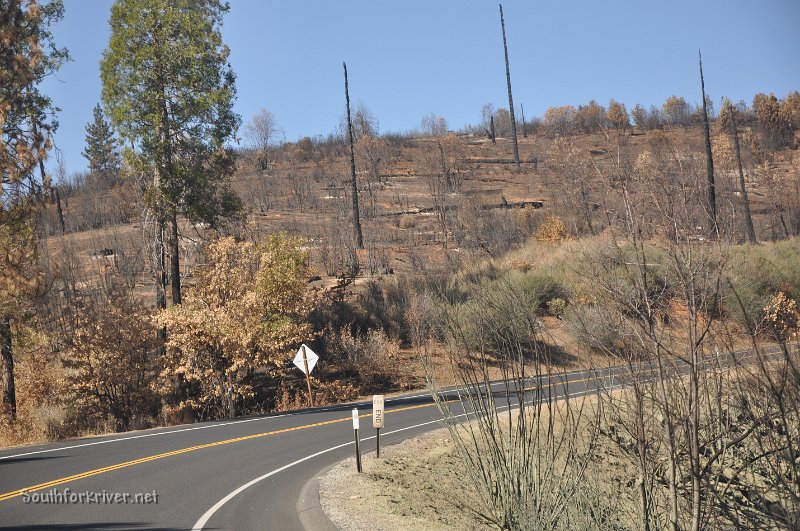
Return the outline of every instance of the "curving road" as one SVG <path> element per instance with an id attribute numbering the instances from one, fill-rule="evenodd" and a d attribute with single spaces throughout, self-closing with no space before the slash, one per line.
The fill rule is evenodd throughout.
<path id="1" fill-rule="evenodd" d="M 205 423 L 69 441 L 0 451 L 0 528 L 48 530 L 187 529 L 325 529 L 326 521 L 319 519 L 312 500 L 300 500 L 303 487 L 323 469 L 354 454 L 351 408 L 357 406 L 361 414 L 362 453 L 373 451 L 375 442 L 371 421 L 371 402 L 312 409 L 293 413 Z M 427 392 L 387 398 L 382 444 L 391 444 L 440 426 L 440 413 Z M 619 385 L 624 379 L 624 369 L 614 367 L 598 371 L 579 371 L 563 374 L 554 390 L 559 396 L 595 393 L 599 385 Z M 502 381 L 492 388 L 498 399 L 507 404 Z M 143 495 L 137 504 L 135 494 Z M 118 499 L 129 494 L 130 500 Z"/>

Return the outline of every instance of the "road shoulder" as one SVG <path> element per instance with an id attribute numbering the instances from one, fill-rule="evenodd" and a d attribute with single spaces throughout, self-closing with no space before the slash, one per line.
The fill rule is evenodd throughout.
<path id="1" fill-rule="evenodd" d="M 358 531 L 409 529 L 432 531 L 456 529 L 486 529 L 464 505 L 471 503 L 470 489 L 465 485 L 460 462 L 455 454 L 449 432 L 445 427 L 383 448 L 381 459 L 376 458 L 374 452 L 363 455 L 363 474 L 355 472 L 355 459 L 351 457 L 322 471 L 304 486 L 301 502 L 315 511 L 321 510 L 328 524 L 335 529 Z M 317 502 L 309 501 L 314 497 L 305 491 L 315 488 Z M 328 529 L 307 526 L 305 519 L 300 518 L 307 530 Z"/>

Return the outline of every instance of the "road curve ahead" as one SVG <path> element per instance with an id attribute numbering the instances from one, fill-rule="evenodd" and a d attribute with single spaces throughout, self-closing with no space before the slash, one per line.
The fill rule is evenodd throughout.
<path id="1" fill-rule="evenodd" d="M 0 451 L 0 527 L 31 530 L 206 529 L 303 529 L 296 507 L 303 485 L 321 470 L 353 454 L 352 404 L 283 414 L 204 423 L 77 440 Z M 423 392 L 386 399 L 382 444 L 391 444 L 440 426 L 441 415 L 428 393 Z M 560 396 L 592 393 L 600 386 L 615 386 L 624 380 L 625 369 L 611 368 L 595 371 L 580 371 L 562 374 L 554 391 Z M 371 403 L 355 403 L 361 415 L 362 452 L 373 452 L 375 441 L 371 421 Z M 503 403 L 508 403 L 500 381 L 492 390 Z"/>

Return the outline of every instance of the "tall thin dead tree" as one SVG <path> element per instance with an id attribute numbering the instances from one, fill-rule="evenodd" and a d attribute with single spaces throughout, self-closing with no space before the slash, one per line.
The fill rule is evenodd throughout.
<path id="1" fill-rule="evenodd" d="M 523 137 L 527 139 L 527 135 L 526 122 L 524 112 L 524 105 L 521 104 L 522 121 L 523 133 Z"/>
<path id="2" fill-rule="evenodd" d="M 354 141 L 353 129 L 351 117 L 349 91 L 347 69 L 346 63 L 343 62 L 344 72 L 346 102 L 347 116 L 350 150 L 351 175 L 352 214 L 354 227 L 354 234 L 357 246 L 360 250 L 364 248 L 362 230 L 360 220 L 358 196 L 358 191 L 355 162 Z"/>
<path id="3" fill-rule="evenodd" d="M 753 244 L 757 243 L 747 190 L 743 170 L 738 132 L 738 124 L 736 118 L 736 109 L 731 107 L 731 133 L 734 143 L 736 159 L 738 168 L 740 191 L 742 197 L 744 209 L 746 236 L 749 243 Z"/>
<path id="4" fill-rule="evenodd" d="M 717 227 L 716 196 L 714 173 L 712 149 L 711 145 L 710 130 L 707 108 L 707 103 L 704 85 L 704 81 L 702 65 L 702 56 L 698 50 L 702 98 L 702 110 L 707 167 L 707 206 L 710 219 L 710 234 L 716 233 Z"/>
<path id="5" fill-rule="evenodd" d="M 520 165 L 516 125 L 511 84 L 509 63 L 506 36 L 502 4 L 499 4 L 503 42 L 505 62 L 507 87 L 508 91 L 509 107 L 511 122 L 514 155 L 515 167 L 518 172 L 520 169 Z"/>

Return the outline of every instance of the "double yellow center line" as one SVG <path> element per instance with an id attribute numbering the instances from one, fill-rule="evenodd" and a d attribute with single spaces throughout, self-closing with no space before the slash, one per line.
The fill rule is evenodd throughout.
<path id="1" fill-rule="evenodd" d="M 67 483 L 142 464 L 174 456 L 214 447 L 266 437 L 294 431 L 302 430 L 349 421 L 352 417 L 347 417 L 276 430 L 239 437 L 193 446 L 135 459 L 61 478 L 1 494 L 0 495 L 0 502 L 18 497 L 27 492 L 40 491 Z M 402 407 L 386 411 L 387 414 L 435 406 L 435 402 Z M 578 379 L 558 382 L 550 385 L 561 385 L 578 383 L 587 381 L 591 378 Z M 545 387 L 541 385 L 526 388 L 522 391 L 528 391 Z M 368 417 L 372 413 L 364 413 L 359 417 Z"/>
<path id="2" fill-rule="evenodd" d="M 53 480 L 28 487 L 0 494 L 0 501 L 8 500 L 22 495 L 27 492 L 33 492 L 55 487 L 70 482 L 145 463 L 209 448 L 270 436 L 349 421 L 353 417 L 347 417 L 265 432 L 213 442 L 189 447 L 153 455 L 108 466 Z M 386 414 L 432 406 L 434 403 L 429 403 L 398 408 L 386 411 Z M 359 415 L 363 417 L 370 416 L 371 412 Z"/>

